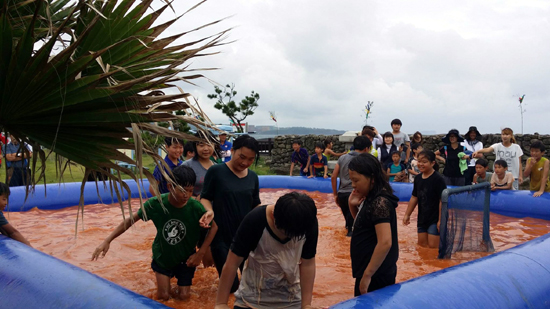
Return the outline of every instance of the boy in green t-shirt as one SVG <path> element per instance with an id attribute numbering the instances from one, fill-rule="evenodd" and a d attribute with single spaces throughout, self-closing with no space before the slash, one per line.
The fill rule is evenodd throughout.
<path id="1" fill-rule="evenodd" d="M 151 219 L 155 225 L 157 233 L 152 246 L 153 256 L 151 267 L 156 274 L 157 284 L 157 299 L 162 300 L 170 299 L 170 278 L 176 276 L 178 288 L 176 298 L 183 299 L 188 299 L 190 294 L 190 288 L 194 274 L 195 267 L 199 265 L 217 230 L 217 226 L 214 221 L 211 228 L 198 252 L 195 249 L 199 240 L 201 227 L 198 220 L 207 212 L 201 203 L 191 198 L 196 178 L 194 171 L 188 166 L 178 166 L 173 171 L 173 180 L 177 186 L 169 182 L 167 186 L 170 192 L 160 195 L 162 202 L 156 197 L 149 199 L 143 206 L 145 212 L 141 209 L 130 218 L 128 218 L 118 226 L 114 230 L 93 253 L 92 260 L 96 260 L 100 255 L 105 256 L 112 241 L 123 233 L 137 221 L 141 219 L 145 221 Z M 162 208 L 163 204 L 167 211 Z"/>

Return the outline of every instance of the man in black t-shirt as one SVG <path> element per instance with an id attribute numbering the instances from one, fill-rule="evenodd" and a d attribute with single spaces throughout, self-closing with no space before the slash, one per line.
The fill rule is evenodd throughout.
<path id="1" fill-rule="evenodd" d="M 227 257 L 232 240 L 245 216 L 253 209 L 260 204 L 258 176 L 249 168 L 259 155 L 259 149 L 258 142 L 253 138 L 247 135 L 243 135 L 234 140 L 231 160 L 224 164 L 218 164 L 209 168 L 205 176 L 203 189 L 201 193 L 201 202 L 207 211 L 212 209 L 215 214 L 215 219 L 207 213 L 201 219 L 201 225 L 207 226 L 213 218 L 218 226 L 218 230 L 211 245 L 212 256 L 219 275 L 221 275 L 223 266 Z M 236 291 L 240 282 L 235 278 L 231 292 Z"/>
<path id="2" fill-rule="evenodd" d="M 234 238 L 221 276 L 216 303 L 216 309 L 229 308 L 227 304 L 230 292 L 230 288 L 240 264 L 247 258 L 238 290 L 235 294 L 235 308 L 309 308 L 311 304 L 315 273 L 315 259 L 318 234 L 317 209 L 312 199 L 306 195 L 293 192 L 280 197 L 275 205 L 261 206 L 254 209 L 243 220 Z"/>

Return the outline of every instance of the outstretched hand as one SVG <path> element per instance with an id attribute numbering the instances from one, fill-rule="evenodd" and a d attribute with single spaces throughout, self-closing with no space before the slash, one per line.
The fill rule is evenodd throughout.
<path id="1" fill-rule="evenodd" d="M 212 221 L 214 217 L 214 213 L 212 210 L 208 210 L 207 212 L 203 214 L 203 215 L 199 221 L 200 226 L 204 228 L 209 228 L 210 224 Z"/>
<path id="2" fill-rule="evenodd" d="M 110 243 L 105 241 L 99 245 L 95 250 L 92 256 L 92 261 L 97 260 L 101 254 L 101 257 L 104 257 L 108 251 L 110 246 Z"/>
<path id="3" fill-rule="evenodd" d="M 191 255 L 186 262 L 186 265 L 189 267 L 195 267 L 199 266 L 201 262 L 204 255 L 202 255 L 197 252 Z"/>

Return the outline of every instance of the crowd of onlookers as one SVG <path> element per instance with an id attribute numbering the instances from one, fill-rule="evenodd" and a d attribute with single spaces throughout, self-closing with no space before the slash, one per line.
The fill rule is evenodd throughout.
<path id="1" fill-rule="evenodd" d="M 442 175 L 446 185 L 461 186 L 486 182 L 490 182 L 492 190 L 517 190 L 525 178 L 530 177 L 530 190 L 535 191 L 534 196 L 539 196 L 544 192 L 550 192 L 549 167 L 550 161 L 544 157 L 546 148 L 541 141 L 534 141 L 530 146 L 530 156 L 524 168 L 521 159 L 523 153 L 522 148 L 515 141 L 512 129 L 504 128 L 501 133 L 501 142 L 484 148 L 481 140 L 482 134 L 472 125 L 462 137 L 457 129 L 450 130 L 442 139 L 444 146 L 438 149 L 434 153 L 438 162 L 444 163 Z M 415 132 L 411 139 L 408 134 L 401 131 L 402 123 L 398 118 L 391 121 L 392 130 L 381 134 L 373 126 L 365 126 L 359 135 L 368 137 L 371 143 L 368 152 L 377 157 L 388 176 L 390 182 L 407 182 L 414 183 L 414 177 L 420 173 L 418 166 L 418 156 L 424 149 L 424 141 L 421 132 Z M 332 156 L 339 157 L 345 154 L 333 152 L 331 139 L 315 145 L 315 154 L 310 156 L 305 148 L 301 148 L 301 140 L 295 140 L 292 146 L 290 176 L 296 163 L 300 166 L 300 174 L 309 178 L 318 177 L 329 178 L 328 161 Z M 489 162 L 483 155 L 488 153 L 494 153 L 496 157 L 493 167 L 493 172 L 489 171 Z"/>

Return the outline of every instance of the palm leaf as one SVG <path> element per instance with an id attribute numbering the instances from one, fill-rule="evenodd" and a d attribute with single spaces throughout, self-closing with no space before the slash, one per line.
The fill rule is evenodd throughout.
<path id="1" fill-rule="evenodd" d="M 175 131 L 171 131 L 153 124 L 158 121 L 184 120 L 204 129 L 213 126 L 192 117 L 175 115 L 174 111 L 187 110 L 189 114 L 203 114 L 201 110 L 188 102 L 189 94 L 169 82 L 178 81 L 190 82 L 203 75 L 193 73 L 187 64 L 192 58 L 217 53 L 208 51 L 223 44 L 227 30 L 201 39 L 175 45 L 176 40 L 181 40 L 187 34 L 219 22 L 220 20 L 205 24 L 194 29 L 164 38 L 159 37 L 183 15 L 157 26 L 152 25 L 170 4 L 150 13 L 151 0 L 87 0 L 83 1 L 55 0 L 48 2 L 44 0 L 0 0 L 0 126 L 22 141 L 33 144 L 36 154 L 32 160 L 33 178 L 32 186 L 44 176 L 45 158 L 54 153 L 86 167 L 86 175 L 93 172 L 106 174 L 113 192 L 119 197 L 121 188 L 128 188 L 121 180 L 121 172 L 135 179 L 145 177 L 154 183 L 152 173 L 142 168 L 142 152 L 150 154 L 160 166 L 165 162 L 138 137 L 143 129 L 157 134 L 193 140 L 198 138 Z M 138 175 L 118 165 L 116 160 L 138 165 Z M 135 149 L 139 154 L 135 161 L 123 154 L 120 149 Z M 156 95 L 170 88 L 180 89 L 180 94 Z M 58 162 L 57 167 L 61 176 L 70 164 Z M 40 146 L 50 149 L 50 153 L 45 155 Z M 41 163 L 41 171 L 36 173 L 37 163 Z M 136 143 L 127 142 L 132 137 Z"/>

